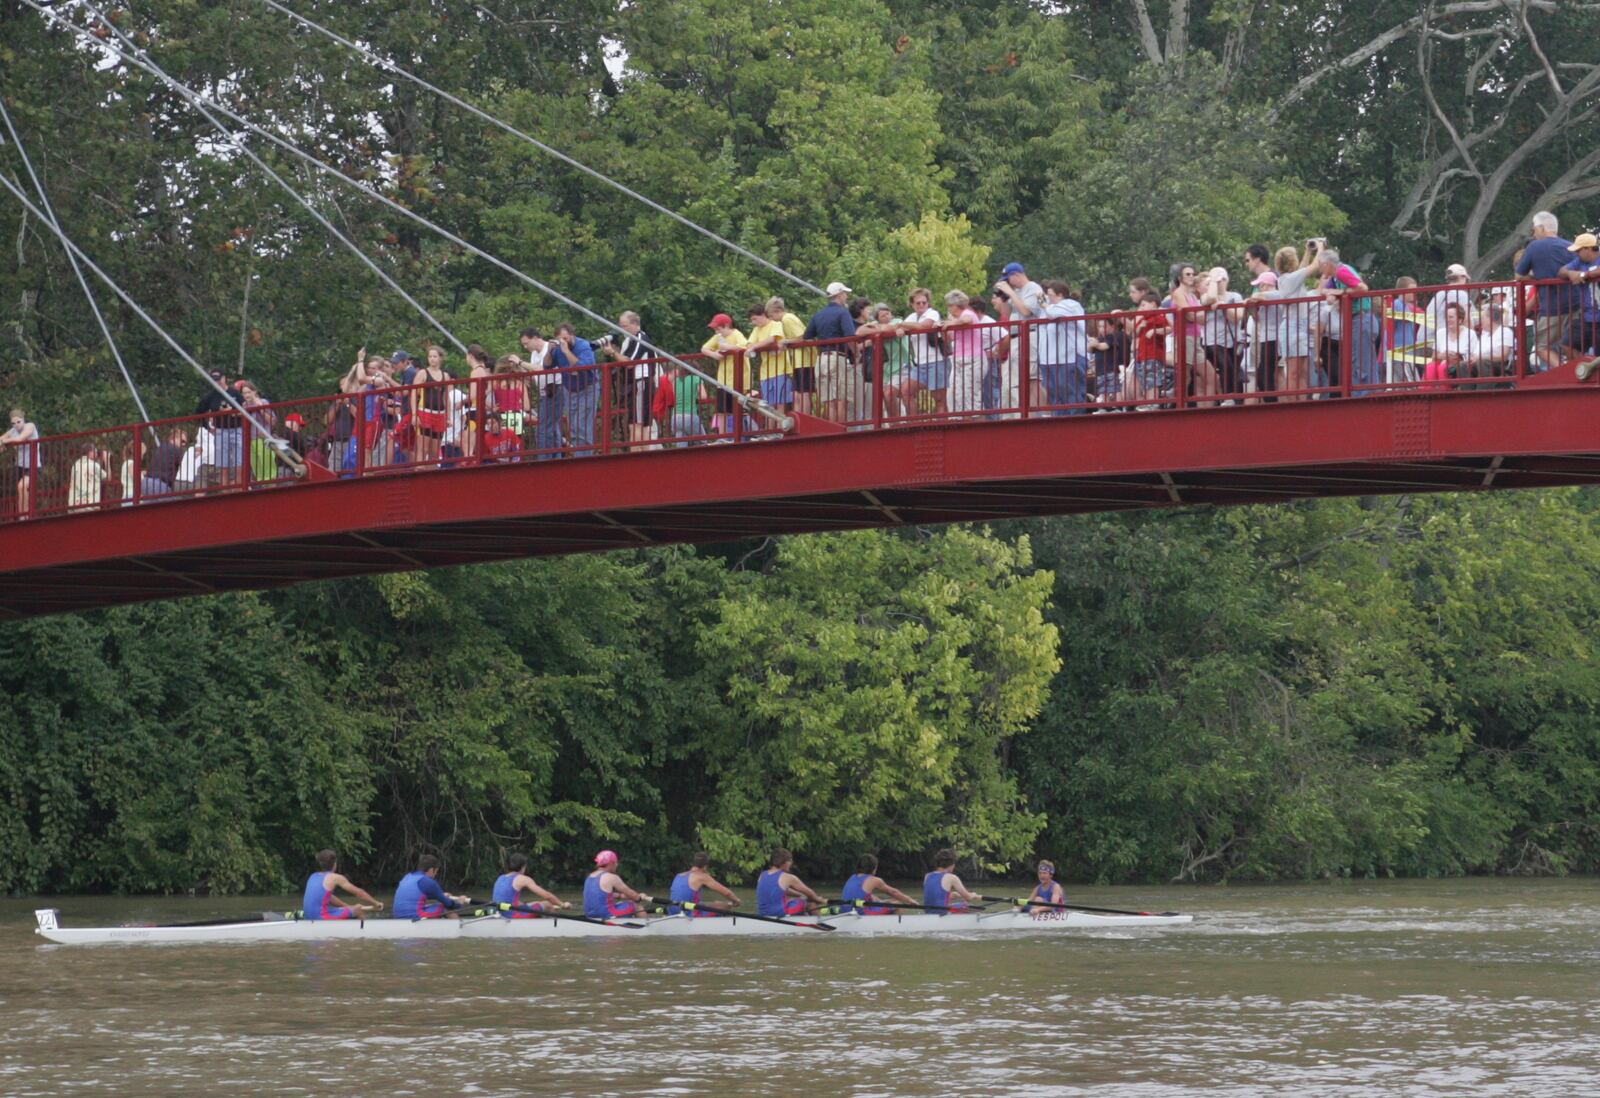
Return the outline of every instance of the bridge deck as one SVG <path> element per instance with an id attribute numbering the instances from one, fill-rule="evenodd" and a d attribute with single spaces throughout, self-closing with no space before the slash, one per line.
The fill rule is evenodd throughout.
<path id="1" fill-rule="evenodd" d="M 1513 390 L 1414 394 L 1132 414 L 937 423 L 844 433 L 825 430 L 772 441 L 619 454 L 591 459 L 490 464 L 447 470 L 416 470 L 92 510 L 0 526 L 0 617 L 23 617 L 210 592 L 273 587 L 310 580 L 559 554 L 779 534 L 1176 506 L 1264 503 L 1328 496 L 1583 485 L 1600 482 L 1600 386 L 1575 384 L 1570 366 Z"/>

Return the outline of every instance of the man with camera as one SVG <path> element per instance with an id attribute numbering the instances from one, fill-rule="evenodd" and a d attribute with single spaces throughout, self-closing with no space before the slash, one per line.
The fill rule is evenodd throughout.
<path id="1" fill-rule="evenodd" d="M 550 354 L 549 367 L 564 371 L 562 383 L 566 391 L 568 436 L 574 449 L 573 456 L 591 456 L 594 452 L 593 446 L 599 399 L 599 379 L 593 347 L 589 341 L 577 336 L 571 322 L 563 322 L 556 328 L 554 341 L 548 344 Z"/>

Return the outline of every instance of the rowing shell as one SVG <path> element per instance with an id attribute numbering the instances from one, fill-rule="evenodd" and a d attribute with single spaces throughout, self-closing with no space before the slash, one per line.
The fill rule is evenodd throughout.
<path id="1" fill-rule="evenodd" d="M 670 916 L 646 920 L 644 928 L 540 918 L 508 919 L 497 916 L 471 918 L 409 920 L 389 918 L 331 921 L 276 917 L 205 926 L 128 926 L 89 928 L 62 928 L 57 909 L 36 910 L 36 933 L 58 944 L 260 942 L 340 940 L 525 939 L 621 937 L 739 936 L 805 933 L 809 939 L 820 935 L 802 928 L 732 916 L 700 918 Z M 869 916 L 849 914 L 820 919 L 795 917 L 794 924 L 827 923 L 838 933 L 857 935 L 908 935 L 1064 931 L 1164 927 L 1192 923 L 1191 914 L 1106 915 L 1053 911 Z"/>

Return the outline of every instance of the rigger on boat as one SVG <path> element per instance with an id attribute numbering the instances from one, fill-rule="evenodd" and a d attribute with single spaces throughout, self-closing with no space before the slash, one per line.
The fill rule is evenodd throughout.
<path id="1" fill-rule="evenodd" d="M 823 898 L 790 871 L 794 855 L 780 847 L 757 882 L 757 913 L 740 913 L 741 897 L 709 874 L 709 858 L 701 852 L 673 882 L 670 907 L 657 907 L 653 896 L 631 889 L 616 872 L 619 856 L 608 849 L 595 856 L 596 870 L 585 880 L 583 914 L 565 914 L 572 906 L 528 877 L 526 855 L 512 854 L 487 903 L 446 891 L 437 883 L 438 859 L 426 854 L 397 887 L 392 916 L 374 917 L 385 905 L 338 873 L 334 851 L 319 851 L 316 870 L 308 878 L 302 910 L 180 924 L 74 928 L 62 926 L 58 909 L 36 910 L 37 933 L 55 944 L 265 942 L 334 940 L 529 939 L 647 936 L 810 934 L 926 935 L 1174 926 L 1193 922 L 1190 915 L 1086 907 L 1067 903 L 1048 861 L 1039 865 L 1039 886 L 1027 897 L 988 896 L 969 891 L 954 872 L 955 851 L 940 850 L 925 880 L 922 904 L 877 878 L 875 857 L 865 854 L 837 901 Z M 725 898 L 717 903 L 699 900 L 706 888 Z M 524 903 L 529 892 L 539 899 Z"/>

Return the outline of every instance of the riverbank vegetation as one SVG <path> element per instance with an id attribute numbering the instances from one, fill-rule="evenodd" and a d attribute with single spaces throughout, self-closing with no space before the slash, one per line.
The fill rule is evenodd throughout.
<path id="1" fill-rule="evenodd" d="M 947 842 L 996 871 L 1046 853 L 1074 880 L 1134 881 L 1600 870 L 1600 666 L 1595 657 L 1600 495 L 1562 491 L 1310 502 L 1278 507 L 1044 520 L 995 528 L 867 533 L 518 563 L 164 604 L 0 626 L 0 890 L 273 890 L 299 881 L 314 849 L 335 845 L 378 880 L 428 849 L 480 880 L 504 849 L 523 847 L 556 879 L 575 876 L 598 843 L 626 850 L 640 877 L 659 877 L 697 845 L 744 870 L 780 841 L 812 872 L 839 873 L 864 848 L 901 873 Z M 1245 246 L 1329 234 L 1376 286 L 1467 262 L 1474 277 L 1501 277 L 1536 200 L 1581 223 L 1598 122 L 1572 109 L 1596 58 L 1569 5 L 1452 14 L 1445 27 L 1410 9 L 1174 2 L 1152 26 L 1147 4 L 1099 4 L 1082 14 L 1016 0 L 794 0 L 779 7 L 726 0 L 571 0 L 553 20 L 509 0 L 487 0 L 466 17 L 392 0 L 297 6 L 640 190 L 819 283 L 835 276 L 890 302 L 918 284 L 977 290 L 1009 259 L 1070 280 L 1091 308 L 1121 305 L 1126 281 L 1183 261 L 1238 267 Z M 275 399 L 330 391 L 357 347 L 418 349 L 433 331 L 152 79 L 88 57 L 26 7 L 0 9 L 3 92 L 69 231 L 204 361 L 253 378 Z M 634 308 L 662 346 L 698 346 L 707 318 L 785 289 L 773 276 L 293 26 L 260 5 L 154 1 L 112 16 L 172 72 L 607 315 Z M 1 386 L 47 434 L 135 418 L 95 323 L 50 235 L 0 201 Z M 518 328 L 568 317 L 508 277 L 360 196 L 318 188 L 286 156 L 256 146 L 454 332 L 511 351 Z M 156 417 L 192 409 L 194 377 L 105 294 L 110 324 Z"/>
<path id="2" fill-rule="evenodd" d="M 445 855 L 454 872 L 484 877 L 507 848 L 527 848 L 554 878 L 575 877 L 597 845 L 623 848 L 641 877 L 661 876 L 699 846 L 731 869 L 753 870 L 770 843 L 796 848 L 811 872 L 842 873 L 863 848 L 910 872 L 929 848 L 953 842 L 996 871 L 1048 854 L 1071 880 L 1139 881 L 1600 870 L 1600 671 L 1592 649 L 1600 614 L 1594 575 L 1600 496 L 1560 491 L 1320 502 L 1282 507 L 1042 520 L 1015 529 L 878 532 L 539 561 L 317 585 L 271 594 L 202 599 L 12 624 L 0 634 L 0 885 L 9 890 L 276 889 L 294 882 L 314 849 L 333 844 L 381 879 L 428 849 Z"/>

